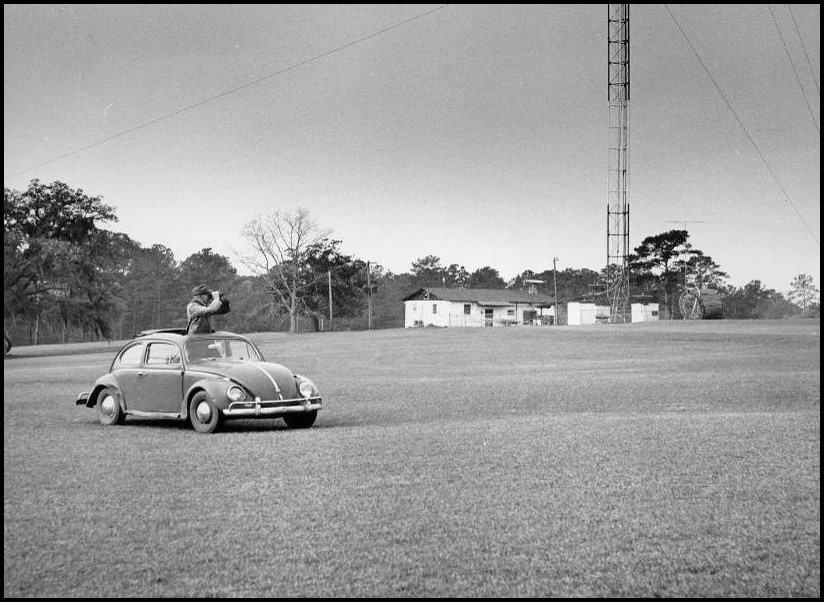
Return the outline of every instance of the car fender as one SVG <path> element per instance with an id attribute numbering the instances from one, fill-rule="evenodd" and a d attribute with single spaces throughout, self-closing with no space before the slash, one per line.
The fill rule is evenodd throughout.
<path id="1" fill-rule="evenodd" d="M 200 391 L 205 391 L 212 399 L 219 408 L 224 409 L 226 405 L 226 401 L 225 392 L 231 380 L 224 377 L 209 376 L 191 384 L 186 391 L 181 404 L 181 417 L 188 418 L 189 405 L 194 395 Z"/>
<path id="2" fill-rule="evenodd" d="M 113 389 L 117 394 L 119 404 L 122 410 L 126 410 L 122 393 L 117 381 L 117 380 L 113 374 L 109 373 L 101 377 L 96 381 L 93 389 L 86 403 L 86 407 L 93 408 L 97 405 L 97 399 L 100 393 L 105 388 Z"/>

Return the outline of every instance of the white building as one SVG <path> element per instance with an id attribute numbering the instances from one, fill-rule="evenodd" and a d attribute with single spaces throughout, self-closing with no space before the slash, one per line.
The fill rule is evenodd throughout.
<path id="1" fill-rule="evenodd" d="M 406 328 L 430 326 L 451 327 L 492 327 L 516 325 L 535 325 L 553 323 L 555 318 L 555 308 L 554 299 L 548 295 L 517 290 L 498 289 L 422 288 L 403 299 L 405 307 L 405 324 Z"/>
<path id="2" fill-rule="evenodd" d="M 607 323 L 610 319 L 610 307 L 603 305 L 596 305 L 595 303 L 573 302 L 567 303 L 567 325 L 590 325 L 598 323 Z"/>
<path id="3" fill-rule="evenodd" d="M 659 303 L 633 303 L 631 306 L 631 322 L 634 323 L 640 322 L 659 321 Z"/>
<path id="4" fill-rule="evenodd" d="M 595 303 L 569 302 L 567 305 L 567 325 L 590 325 L 596 323 L 596 307 Z"/>

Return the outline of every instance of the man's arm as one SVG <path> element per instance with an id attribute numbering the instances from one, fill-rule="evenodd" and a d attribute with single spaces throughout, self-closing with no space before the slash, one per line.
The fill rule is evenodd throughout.
<path id="1" fill-rule="evenodd" d="M 219 309 L 221 304 L 219 296 L 215 295 L 210 304 L 206 306 L 202 306 L 197 303 L 190 303 L 188 309 L 188 316 L 190 320 L 195 317 L 206 316 L 214 314 Z"/>

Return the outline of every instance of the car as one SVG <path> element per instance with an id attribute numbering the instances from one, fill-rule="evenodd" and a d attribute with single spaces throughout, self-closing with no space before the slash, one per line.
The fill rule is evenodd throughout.
<path id="1" fill-rule="evenodd" d="M 282 418 L 288 427 L 298 429 L 311 428 L 324 404 L 319 389 L 311 379 L 293 372 L 281 364 L 267 362 L 256 345 L 246 337 L 229 332 L 188 335 L 184 329 L 159 329 L 139 333 L 119 350 L 112 362 L 108 372 L 96 380 L 91 390 L 80 392 L 76 405 L 95 409 L 100 423 L 107 425 L 121 425 L 128 415 L 143 418 L 170 418 L 188 420 L 193 428 L 200 433 L 215 433 L 228 419 L 247 419 Z"/>

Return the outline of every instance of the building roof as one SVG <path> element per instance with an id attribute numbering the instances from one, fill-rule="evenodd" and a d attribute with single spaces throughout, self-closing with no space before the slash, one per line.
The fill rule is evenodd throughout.
<path id="1" fill-rule="evenodd" d="M 531 293 L 522 290 L 508 289 L 485 289 L 426 287 L 418 290 L 404 298 L 403 301 L 420 300 L 426 299 L 431 300 L 441 300 L 455 302 L 476 303 L 480 305 L 495 305 L 499 306 L 526 303 L 534 305 L 552 305 L 555 301 L 552 296 L 540 293 Z M 424 295 L 428 292 L 428 297 Z"/>

